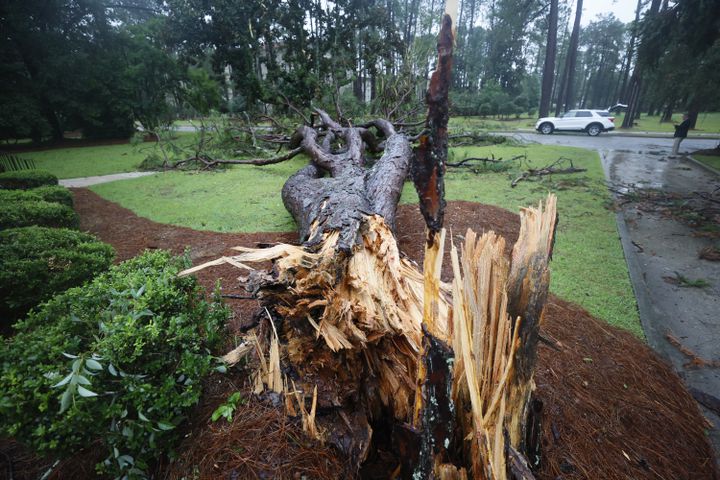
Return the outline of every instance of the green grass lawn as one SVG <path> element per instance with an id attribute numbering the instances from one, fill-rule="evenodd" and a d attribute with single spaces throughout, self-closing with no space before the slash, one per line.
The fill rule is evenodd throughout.
<path id="1" fill-rule="evenodd" d="M 533 128 L 537 119 L 535 118 L 524 117 L 519 119 L 512 118 L 507 120 L 501 120 L 490 117 L 485 118 L 479 117 L 450 117 L 449 129 L 454 133 L 472 130 L 505 131 Z"/>
<path id="2" fill-rule="evenodd" d="M 137 171 L 139 165 L 152 150 L 154 143 L 150 142 L 144 142 L 135 146 L 128 143 L 124 144 L 81 147 L 56 148 L 19 154 L 19 156 L 32 159 L 38 169 L 49 171 L 61 179 L 113 174 L 117 173 Z M 190 142 L 195 134 L 191 132 L 178 132 L 174 134 L 181 139 Z"/>
<path id="3" fill-rule="evenodd" d="M 145 158 L 146 154 L 129 144 L 83 147 L 60 148 L 19 154 L 23 157 L 30 158 L 35 162 L 37 168 L 51 172 L 61 179 L 101 175 L 125 172 L 136 171 L 139 163 Z"/>
<path id="4" fill-rule="evenodd" d="M 692 157 L 700 162 L 709 166 L 716 170 L 720 171 L 720 156 L 710 155 L 692 155 Z"/>
<path id="5" fill-rule="evenodd" d="M 660 116 L 648 116 L 643 114 L 636 122 L 637 126 L 633 127 L 633 131 L 645 131 L 674 133 L 674 123 L 682 123 L 682 113 L 677 113 L 672 116 L 673 122 L 666 122 L 660 123 Z M 720 133 L 720 112 L 712 112 L 708 113 L 699 113 L 695 129 L 689 131 L 689 135 L 705 133 Z M 620 114 L 616 116 L 614 123 L 618 128 L 622 125 L 624 114 Z"/>
<path id="6" fill-rule="evenodd" d="M 510 182 L 520 169 L 519 165 L 508 172 L 475 174 L 450 170 L 447 176 L 446 195 L 448 200 L 467 200 L 495 205 L 517 212 L 520 207 L 535 204 L 550 191 L 557 193 L 560 217 L 553 266 L 552 292 L 582 306 L 594 315 L 612 324 L 642 335 L 636 306 L 615 224 L 614 214 L 603 207 L 610 197 L 603 183 L 603 174 L 598 156 L 595 152 L 574 148 L 533 145 L 529 147 L 498 146 L 455 150 L 455 156 L 473 155 L 484 156 L 492 154 L 506 159 L 525 152 L 534 167 L 542 166 L 561 156 L 572 158 L 576 166 L 589 169 L 586 173 L 556 176 L 541 182 L 522 182 L 514 189 L 510 189 Z M 180 225 L 203 230 L 245 232 L 295 230 L 294 222 L 283 206 L 279 192 L 287 177 L 305 163 L 303 159 L 297 158 L 289 162 L 263 167 L 236 167 L 223 171 L 203 174 L 175 172 L 94 186 L 93 191 L 132 210 L 140 215 L 162 223 Z M 412 185 L 407 183 L 400 202 L 413 203 L 418 200 Z"/>
<path id="7" fill-rule="evenodd" d="M 288 177 L 308 161 L 303 156 L 287 162 L 262 167 L 244 166 L 203 173 L 172 171 L 161 174 L 93 186 L 91 189 L 102 196 L 157 222 L 185 226 L 196 229 L 225 232 L 290 231 L 295 229 L 294 221 L 284 208 L 280 195 L 281 188 Z"/>

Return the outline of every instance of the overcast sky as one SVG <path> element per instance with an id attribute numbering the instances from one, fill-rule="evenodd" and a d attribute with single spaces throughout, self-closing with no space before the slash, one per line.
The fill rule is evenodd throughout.
<path id="1" fill-rule="evenodd" d="M 586 25 L 591 21 L 595 20 L 598 14 L 603 14 L 612 13 L 620 20 L 625 23 L 634 20 L 636 4 L 638 3 L 634 0 L 584 0 L 583 5 L 583 15 L 581 21 L 582 25 Z M 573 12 L 577 1 L 574 1 Z"/>

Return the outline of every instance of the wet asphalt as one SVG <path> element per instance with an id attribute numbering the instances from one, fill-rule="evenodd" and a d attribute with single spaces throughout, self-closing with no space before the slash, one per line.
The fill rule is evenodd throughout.
<path id="1" fill-rule="evenodd" d="M 720 361 L 720 263 L 697 258 L 699 250 L 712 244 L 712 239 L 699 237 L 686 225 L 659 213 L 640 211 L 634 203 L 628 203 L 617 212 L 617 224 L 637 302 L 642 325 L 649 345 L 672 365 L 694 395 L 698 392 L 720 397 L 720 367 L 692 365 L 690 356 L 681 351 L 681 346 L 707 362 Z M 632 186 L 685 194 L 696 192 L 712 193 L 720 187 L 720 176 L 688 159 L 683 155 L 694 150 L 713 148 L 718 145 L 718 139 L 686 139 L 680 146 L 680 158 L 669 158 L 673 138 L 629 137 L 602 135 L 594 138 L 579 134 L 555 134 L 547 136 L 522 132 L 513 136 L 525 142 L 588 148 L 599 152 L 608 183 L 620 188 Z M 701 405 L 702 412 L 714 427 L 707 430 L 715 449 L 716 458 L 720 458 L 720 415 Z M 709 284 L 703 288 L 684 287 L 670 282 L 679 275 L 690 280 L 703 280 Z"/>

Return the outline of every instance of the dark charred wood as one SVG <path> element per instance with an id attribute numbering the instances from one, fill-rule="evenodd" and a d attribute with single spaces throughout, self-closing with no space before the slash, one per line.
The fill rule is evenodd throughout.
<path id="1" fill-rule="evenodd" d="M 452 18 L 446 14 L 443 19 L 437 47 L 438 55 L 438 67 L 432 74 L 426 98 L 428 109 L 426 124 L 427 134 L 419 136 L 420 145 L 416 150 L 412 170 L 412 175 L 419 198 L 420 208 L 431 236 L 442 228 L 445 207 L 443 178 L 445 173 L 445 163 L 447 159 L 448 143 L 447 127 L 449 118 L 449 108 L 448 93 L 451 81 L 454 36 L 452 30 Z"/>
<path id="2" fill-rule="evenodd" d="M 543 432 L 542 427 L 543 402 L 537 398 L 532 397 L 530 404 L 528 418 L 525 427 L 525 451 L 528 463 L 532 471 L 538 471 L 541 465 L 542 457 L 542 436 Z"/>
<path id="3" fill-rule="evenodd" d="M 512 480 L 537 480 L 528 465 L 527 459 L 506 441 L 506 454 L 508 473 L 508 478 Z"/>
<path id="4" fill-rule="evenodd" d="M 451 348 L 428 332 L 423 325 L 423 345 L 424 353 L 422 357 L 427 374 L 422 388 L 424 400 L 422 410 L 420 414 L 420 424 L 422 432 L 417 462 L 412 473 L 412 478 L 432 478 L 433 469 L 438 459 L 442 463 L 447 462 L 447 450 L 453 440 L 453 434 L 455 427 L 455 410 L 452 398 L 452 384 L 453 352 Z"/>

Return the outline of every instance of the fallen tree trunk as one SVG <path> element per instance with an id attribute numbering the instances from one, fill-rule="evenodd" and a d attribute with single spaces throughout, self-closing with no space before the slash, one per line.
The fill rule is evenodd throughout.
<path id="1" fill-rule="evenodd" d="M 539 424 L 528 413 L 540 411 L 531 400 L 539 328 L 549 283 L 548 267 L 555 227 L 555 198 L 550 196 L 547 207 L 523 211 L 521 234 L 509 262 L 503 255 L 504 241 L 490 232 L 479 239 L 469 230 L 461 258 L 453 251 L 455 278 L 452 288 L 440 281 L 444 237 L 444 178 L 448 145 L 448 98 L 453 44 L 452 17 L 445 14 L 438 43 L 438 69 L 433 73 L 427 97 L 429 115 L 411 168 L 427 228 L 424 274 L 400 255 L 394 236 L 396 209 L 411 160 L 410 140 L 383 119 L 360 126 L 342 126 L 322 110 L 315 110 L 322 123 L 299 126 L 288 147 L 303 150 L 311 162 L 288 179 L 282 190 L 283 203 L 297 222 L 302 246 L 280 245 L 265 249 L 238 248 L 240 255 L 219 260 L 245 269 L 250 262 L 273 260 L 273 273 L 251 272 L 247 284 L 266 304 L 268 317 L 259 334 L 270 354 L 267 363 L 260 347 L 256 391 L 284 392 L 288 414 L 300 413 L 305 431 L 311 436 L 337 445 L 357 468 L 368 456 L 373 432 L 371 423 L 393 432 L 393 449 L 403 455 L 393 475 L 411 478 L 501 480 L 510 478 L 533 479 L 526 454 L 537 456 Z M 383 152 L 374 164 L 366 152 Z"/>
<path id="2" fill-rule="evenodd" d="M 409 169 L 411 152 L 409 141 L 405 135 L 396 132 L 392 124 L 384 120 L 375 120 L 370 127 L 343 127 L 322 110 L 316 110 L 323 124 L 316 128 L 302 126 L 296 132 L 291 142 L 291 148 L 299 147 L 310 159 L 310 163 L 288 179 L 282 190 L 282 198 L 286 207 L 297 222 L 301 241 L 308 245 L 316 244 L 322 240 L 326 232 L 341 232 L 337 246 L 338 250 L 347 253 L 359 242 L 358 233 L 363 215 L 379 214 L 394 231 L 395 225 L 396 207 Z M 366 155 L 367 150 L 383 152 L 381 157 L 372 164 L 372 159 Z M 333 148 L 337 142 L 342 142 L 342 146 Z M 377 130 L 377 136 L 372 132 L 371 127 Z"/>

